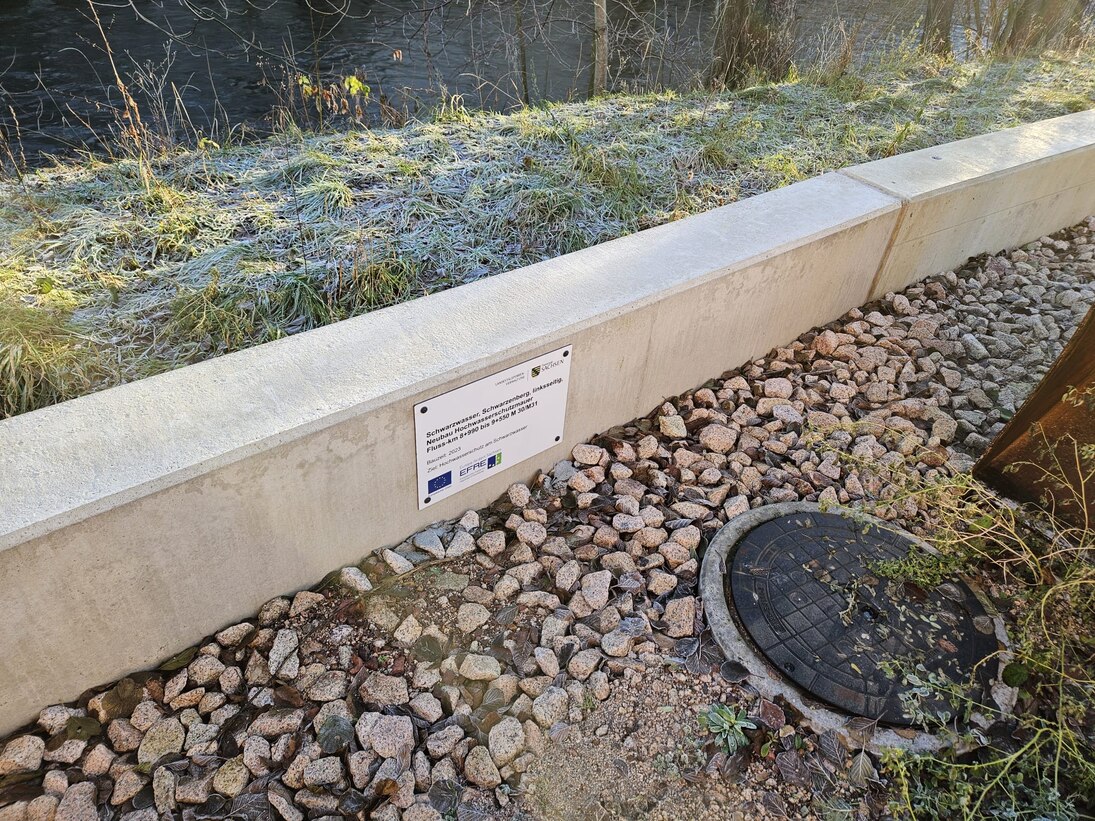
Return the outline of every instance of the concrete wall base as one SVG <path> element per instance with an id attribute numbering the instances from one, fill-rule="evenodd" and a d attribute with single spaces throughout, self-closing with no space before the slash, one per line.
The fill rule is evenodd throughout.
<path id="1" fill-rule="evenodd" d="M 1084 112 L 824 175 L 697 216 L 330 326 L 0 422 L 0 614 L 0 735 L 25 722 L 43 705 L 75 698 L 82 690 L 158 661 L 187 643 L 253 611 L 267 598 L 311 584 L 328 571 L 401 539 L 423 525 L 491 502 L 503 489 L 566 456 L 574 444 L 882 294 L 979 254 L 1023 243 L 1095 212 L 1095 112 Z M 424 511 L 417 508 L 412 410 L 413 404 L 568 343 L 574 350 L 565 434 L 560 444 Z"/>

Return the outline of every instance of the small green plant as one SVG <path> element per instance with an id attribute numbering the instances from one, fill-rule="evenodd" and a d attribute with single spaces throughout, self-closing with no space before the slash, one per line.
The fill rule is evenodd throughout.
<path id="1" fill-rule="evenodd" d="M 582 708 L 584 713 L 588 714 L 594 711 L 597 706 L 597 701 L 591 692 L 587 690 L 583 696 Z"/>
<path id="2" fill-rule="evenodd" d="M 748 744 L 749 740 L 744 731 L 757 729 L 757 725 L 748 718 L 744 709 L 738 710 L 723 704 L 712 704 L 707 710 L 698 716 L 698 722 L 701 728 L 714 736 L 716 741 L 729 756 Z"/>
<path id="3" fill-rule="evenodd" d="M 343 180 L 325 173 L 305 186 L 299 194 L 300 217 L 305 220 L 313 221 L 327 216 L 336 215 L 353 205 L 353 193 Z"/>
<path id="4" fill-rule="evenodd" d="M 679 777 L 680 771 L 674 761 L 674 754 L 671 752 L 655 754 L 652 766 L 657 774 L 674 779 Z"/>
<path id="5" fill-rule="evenodd" d="M 444 124 L 470 124 L 474 118 L 465 106 L 463 95 L 457 94 L 450 96 L 446 94 L 434 113 L 434 122 Z"/>

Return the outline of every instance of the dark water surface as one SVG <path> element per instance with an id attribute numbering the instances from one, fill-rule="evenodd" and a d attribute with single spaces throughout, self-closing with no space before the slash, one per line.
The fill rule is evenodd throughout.
<path id="1" fill-rule="evenodd" d="M 259 133 L 272 127 L 272 112 L 290 98 L 301 73 L 333 82 L 353 73 L 372 89 L 367 117 L 379 119 L 381 94 L 403 115 L 437 101 L 440 90 L 461 95 L 468 106 L 503 109 L 527 101 L 580 98 L 588 94 L 591 45 L 590 0 L 385 0 L 293 0 L 95 0 L 103 34 L 94 20 L 87 0 L 0 0 L 0 122 L 14 149 L 32 164 L 42 160 L 42 152 L 64 154 L 79 148 L 101 149 L 111 141 L 122 100 L 104 43 L 104 34 L 118 70 L 151 126 L 165 121 L 188 133 L 223 139 L 226 128 L 244 123 Z M 638 91 L 692 87 L 702 75 L 715 0 L 609 2 L 613 46 L 612 87 Z M 879 49 L 916 26 L 921 4 L 912 0 L 799 0 L 795 42 L 802 61 L 838 50 L 839 29 L 860 26 L 860 49 Z"/>

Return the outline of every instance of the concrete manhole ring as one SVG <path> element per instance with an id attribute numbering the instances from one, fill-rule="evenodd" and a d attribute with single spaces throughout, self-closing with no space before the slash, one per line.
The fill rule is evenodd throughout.
<path id="1" fill-rule="evenodd" d="M 767 699 L 782 697 L 800 711 L 817 732 L 841 728 L 853 714 L 879 721 L 869 746 L 932 750 L 943 746 L 936 736 L 912 727 L 916 720 L 903 709 L 900 694 L 909 687 L 893 668 L 912 659 L 956 681 L 974 671 L 987 699 L 1006 712 L 1012 707 L 1017 693 L 1000 682 L 1000 674 L 1008 659 L 1005 625 L 976 587 L 965 583 L 946 583 L 930 591 L 892 582 L 873 571 L 876 562 L 902 558 L 911 548 L 934 552 L 926 543 L 888 523 L 858 512 L 853 517 L 823 510 L 815 503 L 795 502 L 763 506 L 736 517 L 716 534 L 705 553 L 699 587 L 712 634 L 727 658 L 745 665 L 752 685 Z"/>

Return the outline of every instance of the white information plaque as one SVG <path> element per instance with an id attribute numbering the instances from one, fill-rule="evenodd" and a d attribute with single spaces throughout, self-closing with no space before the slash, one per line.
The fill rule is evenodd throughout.
<path id="1" fill-rule="evenodd" d="M 517 464 L 547 449 L 561 440 L 564 430 L 572 347 L 566 346 L 415 405 L 414 409 L 419 510 L 489 477 L 504 468 Z"/>

